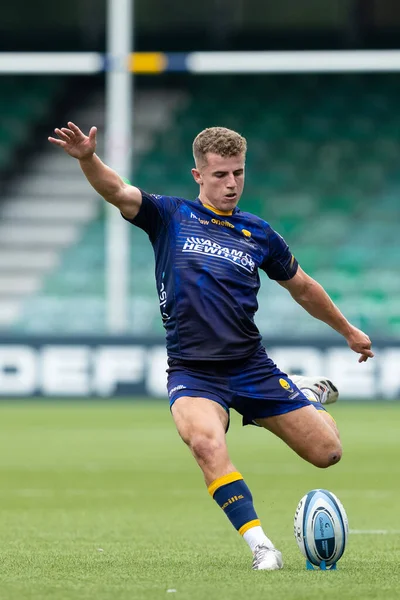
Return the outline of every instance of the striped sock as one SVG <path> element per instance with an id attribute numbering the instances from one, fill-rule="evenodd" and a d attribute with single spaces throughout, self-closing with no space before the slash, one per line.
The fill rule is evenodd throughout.
<path id="1" fill-rule="evenodd" d="M 234 527 L 243 537 L 253 551 L 256 544 L 265 543 L 273 547 L 272 543 L 263 532 L 260 521 L 254 508 L 252 495 L 241 474 L 237 472 L 233 472 L 223 476 L 212 482 L 208 488 L 209 493 L 222 509 Z M 250 530 L 252 534 L 247 534 Z"/>

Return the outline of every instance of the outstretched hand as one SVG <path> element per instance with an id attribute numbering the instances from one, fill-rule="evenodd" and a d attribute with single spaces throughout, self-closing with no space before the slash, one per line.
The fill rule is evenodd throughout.
<path id="1" fill-rule="evenodd" d="M 54 130 L 58 137 L 59 138 L 48 137 L 48 140 L 53 144 L 61 147 L 69 155 L 79 160 L 89 158 L 94 154 L 96 147 L 96 138 L 97 128 L 92 126 L 87 137 L 73 122 L 68 122 L 68 128 L 64 127 L 60 129 L 58 127 Z"/>
<path id="2" fill-rule="evenodd" d="M 359 363 L 366 362 L 370 358 L 374 357 L 374 354 L 371 349 L 372 343 L 368 335 L 367 335 L 356 327 L 352 327 L 350 334 L 346 338 L 348 344 L 351 349 L 355 352 L 361 354 L 359 358 Z"/>

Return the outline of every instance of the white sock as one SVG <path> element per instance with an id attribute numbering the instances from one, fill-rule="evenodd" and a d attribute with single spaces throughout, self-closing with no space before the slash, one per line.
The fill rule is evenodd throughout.
<path id="1" fill-rule="evenodd" d="M 320 400 L 316 393 L 312 390 L 307 388 L 300 388 L 302 393 L 303 393 L 308 400 L 313 402 L 317 401 L 318 403 Z"/>
<path id="2" fill-rule="evenodd" d="M 266 544 L 269 548 L 274 548 L 272 541 L 266 536 L 261 526 L 256 526 L 251 528 L 243 534 L 243 538 L 249 546 L 252 552 L 254 552 L 256 546 L 260 544 Z"/>

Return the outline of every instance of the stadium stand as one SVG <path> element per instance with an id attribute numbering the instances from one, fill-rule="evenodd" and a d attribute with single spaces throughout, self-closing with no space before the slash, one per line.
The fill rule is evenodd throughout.
<path id="1" fill-rule="evenodd" d="M 200 129 L 212 125 L 222 125 L 236 129 L 247 137 L 249 145 L 246 189 L 240 207 L 263 217 L 287 239 L 303 267 L 320 281 L 349 318 L 372 334 L 398 335 L 400 328 L 400 308 L 396 299 L 400 292 L 400 279 L 392 276 L 400 261 L 397 229 L 400 221 L 400 181 L 398 166 L 400 159 L 400 119 L 397 109 L 400 91 L 396 75 L 241 77 L 242 88 L 238 88 L 238 77 L 192 78 L 189 83 L 189 99 L 184 92 L 149 91 L 144 102 L 146 118 L 137 108 L 135 143 L 139 152 L 135 160 L 136 184 L 151 192 L 195 198 L 197 191 L 190 174 L 192 163 L 190 149 L 193 138 Z M 65 226 L 71 220 L 72 206 L 82 209 L 79 238 L 70 234 L 59 264 L 45 280 L 40 292 L 30 296 L 13 328 L 28 330 L 104 331 L 104 221 L 102 211 L 83 209 L 79 199 L 90 196 L 80 185 L 64 194 L 59 215 Z M 137 333 L 161 331 L 153 273 L 148 264 L 153 265 L 152 250 L 143 233 L 131 227 L 132 281 L 131 330 Z M 280 335 L 327 335 L 327 328 L 313 320 L 294 304 L 287 292 L 264 281 L 259 298 L 260 310 L 257 321 L 262 331 Z M 56 185 L 63 187 L 63 170 L 72 178 L 72 162 L 52 149 L 39 159 Z M 102 107 L 97 96 L 76 119 L 85 127 L 95 122 L 102 129 Z M 270 309 L 279 310 L 280 318 L 270 322 Z M 41 225 L 50 217 L 44 206 Z M 23 181 L 22 185 L 26 191 L 32 187 Z M 36 191 L 43 204 L 41 187 Z M 99 206 L 93 199 L 87 206 Z M 71 191 L 75 200 L 68 202 Z"/>
<path id="2" fill-rule="evenodd" d="M 24 172 L 19 174 L 8 187 L 0 205 L 0 327 L 20 331 L 40 332 L 99 331 L 104 330 L 104 231 L 103 204 L 87 183 L 75 161 L 48 144 L 40 144 L 33 154 Z M 185 101 L 185 95 L 179 92 L 159 89 L 156 95 L 145 91 L 137 93 L 135 101 L 135 112 L 138 122 L 135 127 L 135 147 L 134 160 L 139 159 L 142 153 L 151 150 L 155 132 L 170 127 L 173 112 Z M 104 101 L 102 92 L 94 92 L 83 108 L 68 115 L 87 132 L 92 123 L 98 126 L 98 153 L 104 157 Z"/>
<path id="3" fill-rule="evenodd" d="M 20 219 L 28 219 L 33 215 L 47 217 L 49 206 L 45 208 L 43 202 L 33 204 L 29 198 L 30 192 L 22 186 L 20 190 L 16 188 L 9 203 L 6 197 L 0 206 L 0 326 L 14 321 L 20 309 L 20 300 L 24 295 L 31 294 L 39 289 L 37 273 L 54 267 L 54 257 L 47 251 L 35 251 L 27 250 L 27 244 L 35 242 L 35 234 L 41 235 L 43 240 L 54 237 L 54 232 L 49 229 L 35 232 Z M 58 77 L 12 77 L 3 75 L 1 79 L 0 96 L 0 196 L 5 193 L 7 177 L 14 170 L 20 175 L 18 168 L 21 157 L 32 142 L 36 127 L 45 120 L 50 108 L 63 92 L 63 83 Z"/>
<path id="4" fill-rule="evenodd" d="M 56 78 L 46 78 L 36 77 L 30 79 L 3 75 L 1 80 L 0 101 L 0 173 L 4 171 L 11 166 L 17 150 L 31 135 L 35 124 L 43 118 L 61 86 L 60 81 Z"/>

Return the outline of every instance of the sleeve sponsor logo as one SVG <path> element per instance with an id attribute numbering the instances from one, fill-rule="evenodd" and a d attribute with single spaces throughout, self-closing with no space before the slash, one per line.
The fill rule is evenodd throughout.
<path id="1" fill-rule="evenodd" d="M 167 299 L 167 293 L 165 289 L 165 285 L 163 281 L 159 293 L 159 298 L 160 304 L 159 302 L 162 317 L 163 321 L 169 320 L 170 316 L 166 311 Z"/>
<path id="2" fill-rule="evenodd" d="M 184 243 L 182 251 L 185 252 L 208 255 L 227 260 L 239 266 L 249 273 L 253 273 L 256 268 L 255 262 L 249 254 L 239 250 L 225 246 L 223 246 L 212 240 L 198 237 L 187 237 Z"/>

